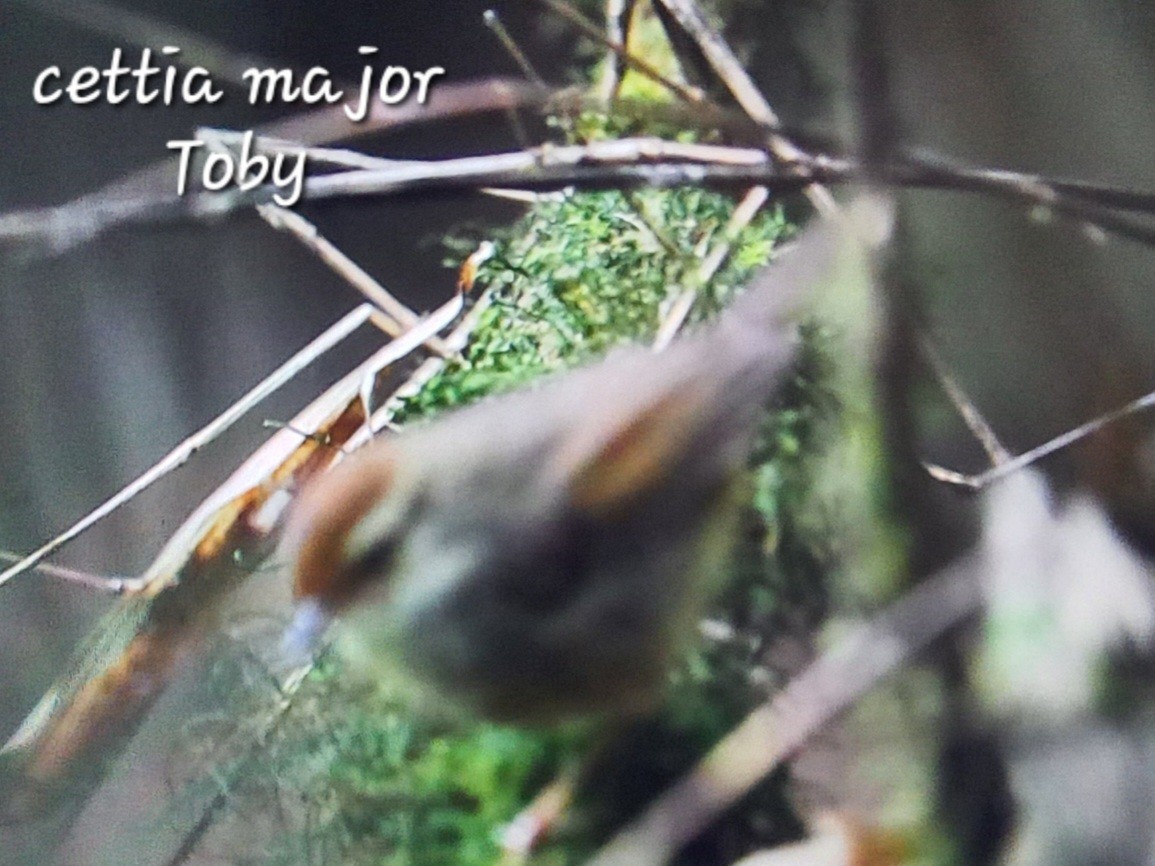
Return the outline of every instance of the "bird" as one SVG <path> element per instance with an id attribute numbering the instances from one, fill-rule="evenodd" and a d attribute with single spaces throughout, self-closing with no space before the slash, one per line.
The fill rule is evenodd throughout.
<path id="1" fill-rule="evenodd" d="M 282 547 L 292 568 L 295 612 L 284 638 L 289 652 L 314 652 L 333 625 L 339 654 L 360 675 L 406 681 L 433 703 L 500 723 L 543 726 L 590 716 L 627 717 L 645 712 L 661 697 L 669 670 L 683 651 L 706 604 L 723 582 L 738 530 L 747 461 L 766 407 L 792 374 L 799 349 L 797 318 L 809 296 L 832 279 L 840 248 L 857 239 L 877 245 L 886 215 L 868 204 L 855 204 L 847 215 L 815 220 L 713 321 L 682 336 L 659 353 L 644 345 L 619 348 L 588 365 L 548 377 L 540 384 L 483 400 L 395 433 L 383 433 L 302 489 L 288 517 Z"/>

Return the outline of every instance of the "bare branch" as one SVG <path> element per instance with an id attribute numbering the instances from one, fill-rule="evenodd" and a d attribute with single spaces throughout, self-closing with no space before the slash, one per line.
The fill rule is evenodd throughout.
<path id="1" fill-rule="evenodd" d="M 924 335 L 920 342 L 920 349 L 947 396 L 972 433 L 983 448 L 992 464 L 996 466 L 1011 460 L 1011 454 L 1002 444 L 992 428 L 959 384 L 944 363 L 928 337 Z"/>
<path id="2" fill-rule="evenodd" d="M 53 564 L 41 562 L 31 568 L 38 573 L 53 578 L 76 584 L 87 588 L 118 593 L 123 592 L 125 587 L 132 579 L 118 576 L 101 575 Z M 20 562 L 24 557 L 6 550 L 0 550 L 0 561 L 12 563 Z"/>
<path id="3" fill-rule="evenodd" d="M 540 87 L 546 87 L 545 81 L 537 71 L 501 21 L 496 11 L 488 8 L 483 14 L 483 21 L 485 25 L 495 36 L 521 70 L 528 80 Z"/>

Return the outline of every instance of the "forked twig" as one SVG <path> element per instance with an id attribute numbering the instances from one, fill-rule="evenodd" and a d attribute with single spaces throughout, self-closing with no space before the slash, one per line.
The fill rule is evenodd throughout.
<path id="1" fill-rule="evenodd" d="M 347 255 L 324 237 L 313 224 L 295 212 L 274 204 L 267 204 L 256 207 L 262 218 L 274 228 L 291 234 L 351 285 L 385 315 L 372 315 L 373 322 L 391 336 L 396 337 L 415 326 L 420 319 L 416 313 L 400 301 Z M 427 345 L 433 352 L 444 356 L 450 353 L 438 336 L 431 336 Z"/>
<path id="2" fill-rule="evenodd" d="M 1142 410 L 1155 406 L 1155 390 L 1123 406 L 1095 418 L 1044 443 L 994 466 L 985 472 L 974 474 L 965 474 L 930 463 L 923 464 L 927 472 L 938 481 L 977 491 L 1006 476 L 1094 433 L 1106 426 Z"/>
<path id="3" fill-rule="evenodd" d="M 587 36 L 601 44 L 614 53 L 630 68 L 661 85 L 688 104 L 695 105 L 705 103 L 705 95 L 699 90 L 676 81 L 666 76 L 645 60 L 634 55 L 622 44 L 611 40 L 603 31 L 587 18 L 563 0 L 537 0 L 543 5 L 573 24 Z"/>
<path id="4" fill-rule="evenodd" d="M 754 83 L 724 39 L 714 30 L 693 0 L 656 0 L 667 8 L 685 31 L 696 43 L 709 64 L 749 117 L 765 130 L 770 152 L 788 166 L 798 162 L 808 155 L 778 131 L 780 120 L 764 96 Z M 805 194 L 820 215 L 830 217 L 838 213 L 838 206 L 828 190 L 823 185 L 811 184 L 804 189 Z"/>

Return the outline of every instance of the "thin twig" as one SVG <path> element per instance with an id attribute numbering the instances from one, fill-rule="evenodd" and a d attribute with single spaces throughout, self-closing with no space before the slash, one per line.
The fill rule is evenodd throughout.
<path id="1" fill-rule="evenodd" d="M 328 165 L 346 169 L 389 170 L 401 167 L 409 168 L 424 165 L 425 161 L 388 158 L 366 154 L 352 149 L 308 146 L 282 139 L 253 135 L 251 139 L 251 146 L 255 152 L 271 155 L 283 153 L 293 157 L 304 153 L 310 166 Z M 526 190 L 482 187 L 477 192 L 499 198 L 526 203 L 534 203 L 550 195 Z M 206 140 L 213 138 L 233 146 L 240 145 L 246 133 L 238 131 L 209 127 L 198 127 L 197 137 Z"/>
<path id="2" fill-rule="evenodd" d="M 770 701 L 749 715 L 737 728 L 724 738 L 691 773 L 670 788 L 636 821 L 616 836 L 587 866 L 659 866 L 708 826 L 715 818 L 805 745 L 815 733 L 853 706 L 857 700 L 978 609 L 981 602 L 977 569 L 972 559 L 962 559 L 917 586 L 872 621 L 844 637 L 810 665 Z"/>
<path id="3" fill-rule="evenodd" d="M 386 315 L 372 317 L 374 323 L 391 336 L 396 337 L 415 326 L 419 319 L 418 315 L 400 301 L 354 261 L 323 236 L 313 224 L 295 212 L 273 204 L 267 204 L 256 207 L 262 218 L 274 228 L 291 234 Z M 427 344 L 431 351 L 444 356 L 450 354 L 441 339 L 433 335 Z"/>
<path id="4" fill-rule="evenodd" d="M 461 293 L 455 293 L 452 297 L 419 321 L 413 328 L 385 344 L 295 417 L 293 427 L 306 430 L 315 429 L 317 414 L 329 410 L 335 402 L 355 398 L 366 377 L 377 375 L 383 370 L 410 355 L 425 343 L 431 335 L 439 333 L 458 317 L 464 305 Z M 173 579 L 179 563 L 188 557 L 187 551 L 199 543 L 204 524 L 223 507 L 257 483 L 271 476 L 283 462 L 284 456 L 273 452 L 266 460 L 258 461 L 256 453 L 205 501 L 172 536 L 139 581 L 141 586 L 155 589 Z"/>
<path id="5" fill-rule="evenodd" d="M 344 172 L 307 179 L 304 196 L 313 200 L 343 196 L 399 194 L 419 190 L 465 190 L 474 195 L 478 187 L 513 187 L 528 192 L 560 189 L 577 183 L 589 189 L 694 184 L 725 188 L 761 185 L 786 193 L 810 184 L 855 182 L 862 179 L 861 167 L 854 159 L 816 154 L 786 169 L 774 166 L 764 150 L 669 142 L 653 139 L 625 139 L 616 141 L 546 148 L 448 160 L 391 162 L 373 170 Z M 1155 246 L 1155 224 L 1121 216 L 1118 209 L 1155 214 L 1155 193 L 995 169 L 975 168 L 924 155 L 901 154 L 895 163 L 879 170 L 886 183 L 902 187 L 944 189 L 991 194 L 1023 204 L 1039 205 L 1141 243 Z M 195 193 L 171 200 L 107 190 L 58 209 L 0 215 L 0 240 L 46 238 L 68 246 L 123 222 L 218 218 L 227 210 L 270 199 L 275 190 L 268 188 L 246 195 Z"/>
<path id="6" fill-rule="evenodd" d="M 483 22 L 495 35 L 529 80 L 538 86 L 545 87 L 545 82 L 509 33 L 494 9 L 487 9 L 483 14 Z M 522 148 L 531 147 L 530 139 L 516 107 L 508 107 L 505 112 L 515 139 Z"/>
<path id="7" fill-rule="evenodd" d="M 603 72 L 597 86 L 597 99 L 605 106 L 610 106 L 617 98 L 622 80 L 623 55 L 614 46 L 628 47 L 633 13 L 637 0 L 606 0 L 605 17 L 605 43 L 608 47 L 603 62 Z"/>
<path id="8" fill-rule="evenodd" d="M 0 586 L 38 564 L 46 557 L 131 500 L 153 484 L 185 463 L 199 450 L 212 442 L 239 420 L 250 410 L 290 380 L 319 357 L 342 341 L 368 320 L 375 312 L 371 304 L 363 304 L 348 313 L 305 346 L 208 424 L 187 438 L 150 468 L 87 515 L 0 574 Z M 129 589 L 124 580 L 112 579 L 107 586 L 108 591 L 121 592 Z"/>
<path id="9" fill-rule="evenodd" d="M 902 186 L 984 192 L 1014 201 L 1043 207 L 1068 217 L 1077 219 L 1117 235 L 1155 246 L 1155 228 L 1150 221 L 1140 221 L 1120 215 L 1117 210 L 1127 210 L 1150 215 L 1155 213 L 1155 194 L 1112 186 L 1049 178 L 1036 174 L 997 169 L 971 167 L 940 156 L 929 157 L 923 154 L 902 154 L 897 163 L 884 169 L 881 174 L 888 183 Z M 817 158 L 815 167 L 825 161 Z"/>
<path id="10" fill-rule="evenodd" d="M 592 167 L 630 169 L 648 161 L 656 181 L 664 171 L 681 180 L 698 175 L 700 180 L 708 177 L 707 167 L 752 169 L 763 168 L 779 174 L 761 149 L 675 142 L 646 137 L 593 142 L 586 144 L 538 147 L 530 150 L 436 160 L 413 166 L 394 166 L 386 169 L 341 172 L 307 179 L 305 186 L 305 198 L 313 199 L 350 195 L 380 194 L 428 187 L 440 182 L 493 186 L 565 185 Z M 794 175 L 790 182 L 799 183 Z M 658 164 L 665 159 L 670 164 Z"/>
<path id="11" fill-rule="evenodd" d="M 625 139 L 613 141 L 431 162 L 424 166 L 377 171 L 345 172 L 306 180 L 305 196 L 313 200 L 337 196 L 397 194 L 421 189 L 474 188 L 477 184 L 535 189 L 555 189 L 578 184 L 592 188 L 693 184 L 722 187 L 762 185 L 777 191 L 792 191 L 809 185 L 854 182 L 864 179 L 857 160 L 817 155 L 784 170 L 772 164 L 766 154 L 758 149 L 700 145 L 686 145 L 649 139 Z M 1155 247 L 1155 224 L 1126 218 L 1089 200 L 1094 188 L 1087 184 L 1078 198 L 1061 195 L 1057 186 L 1040 177 L 999 170 L 921 165 L 912 159 L 881 169 L 885 182 L 902 187 L 980 191 L 1030 205 L 1041 205 L 1124 237 Z M 1112 197 L 1128 196 L 1137 210 L 1148 194 L 1103 186 L 1105 194 Z"/>
<path id="12" fill-rule="evenodd" d="M 400 166 L 411 166 L 421 164 L 419 160 L 401 160 L 369 155 L 350 149 L 309 146 L 296 142 L 264 135 L 252 134 L 251 143 L 254 152 L 270 155 L 283 154 L 294 156 L 304 153 L 311 165 L 321 164 L 350 169 L 388 169 Z M 197 127 L 196 137 L 207 142 L 215 140 L 234 147 L 240 145 L 248 133 L 235 130 L 212 127 Z"/>
<path id="13" fill-rule="evenodd" d="M 732 245 L 744 228 L 752 221 L 770 195 L 765 186 L 758 186 L 750 189 L 735 209 L 723 231 L 722 236 L 705 257 L 695 275 L 693 285 L 685 288 L 677 297 L 660 325 L 654 343 L 654 349 L 659 351 L 667 347 L 684 323 L 702 286 L 707 285 L 730 253 Z"/>
<path id="14" fill-rule="evenodd" d="M 537 71 L 501 21 L 496 11 L 488 8 L 483 14 L 483 21 L 485 25 L 495 36 L 507 52 L 530 81 L 539 86 L 544 87 L 546 82 Z"/>
<path id="15" fill-rule="evenodd" d="M 766 130 L 768 147 L 774 156 L 788 166 L 798 162 L 808 155 L 778 131 L 780 120 L 764 96 L 754 83 L 724 39 L 709 23 L 694 0 L 658 0 L 671 12 L 684 30 L 696 43 L 711 67 L 749 117 Z M 840 209 L 828 190 L 820 184 L 812 184 L 804 189 L 805 194 L 820 215 L 826 218 L 835 216 Z"/>
<path id="16" fill-rule="evenodd" d="M 948 369 L 928 337 L 923 335 L 920 341 L 920 348 L 923 355 L 946 395 L 986 453 L 992 465 L 996 466 L 1012 459 L 1012 455 L 1002 444 L 992 428 Z"/>
<path id="17" fill-rule="evenodd" d="M 1139 411 L 1155 406 L 1155 390 L 1123 406 L 1087 422 L 1045 443 L 1009 459 L 982 473 L 971 475 L 961 473 L 933 464 L 923 463 L 927 471 L 935 480 L 979 491 L 993 482 L 1010 474 L 1082 439 L 1113 423 Z"/>
<path id="18" fill-rule="evenodd" d="M 373 435 L 392 426 L 392 420 L 404 399 L 415 394 L 431 379 L 444 368 L 447 361 L 444 357 L 430 357 L 417 367 L 411 375 L 389 395 L 372 417 L 364 432 L 352 438 L 348 446 L 351 450 L 357 447 Z M 462 351 L 492 300 L 492 293 L 486 290 L 445 340 L 446 344 L 455 354 Z"/>
<path id="19" fill-rule="evenodd" d="M 572 23 L 587 36 L 598 42 L 619 56 L 626 65 L 655 82 L 665 87 L 672 93 L 689 104 L 699 104 L 705 102 L 705 95 L 698 88 L 689 87 L 666 76 L 646 61 L 630 53 L 623 44 L 610 40 L 593 22 L 562 0 L 537 0 L 542 4 Z"/>
<path id="20" fill-rule="evenodd" d="M 30 569 L 43 575 L 89 588 L 103 591 L 122 592 L 125 585 L 131 582 L 131 578 L 117 576 L 101 575 L 49 563 L 41 562 Z M 15 563 L 22 560 L 24 556 L 5 550 L 0 550 L 0 561 Z"/>

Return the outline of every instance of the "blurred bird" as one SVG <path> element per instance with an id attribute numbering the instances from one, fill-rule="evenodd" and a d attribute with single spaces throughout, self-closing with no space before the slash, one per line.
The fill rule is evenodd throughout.
<path id="1" fill-rule="evenodd" d="M 743 471 L 767 402 L 791 374 L 798 344 L 794 322 L 804 302 L 832 276 L 838 249 L 861 233 L 880 243 L 889 219 L 867 199 L 841 218 L 816 223 L 712 323 L 657 353 L 641 346 L 617 350 L 597 363 L 556 376 L 537 387 L 500 396 L 375 441 L 306 487 L 289 518 L 284 541 L 294 569 L 296 614 L 285 641 L 294 653 L 312 651 L 334 617 L 340 618 L 338 645 L 355 666 L 381 677 L 403 676 L 435 699 L 497 721 L 534 724 L 593 714 L 624 715 L 646 710 L 659 695 L 666 676 L 727 565 L 740 509 Z"/>

